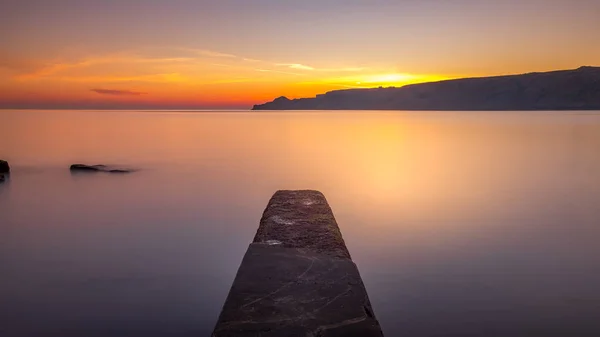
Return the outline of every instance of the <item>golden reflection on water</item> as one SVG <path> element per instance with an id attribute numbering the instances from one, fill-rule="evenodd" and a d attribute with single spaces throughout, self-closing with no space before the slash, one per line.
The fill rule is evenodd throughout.
<path id="1" fill-rule="evenodd" d="M 76 162 L 121 164 L 152 170 L 210 171 L 211 178 L 220 181 L 229 181 L 243 189 L 248 176 L 276 184 L 282 188 L 312 188 L 324 190 L 330 199 L 354 195 L 377 205 L 397 204 L 410 209 L 412 213 L 455 210 L 463 205 L 472 209 L 485 198 L 517 198 L 520 193 L 566 187 L 582 181 L 597 183 L 595 175 L 590 174 L 599 164 L 597 146 L 600 142 L 597 115 L 574 117 L 567 113 L 549 113 L 543 116 L 538 113 L 444 113 L 344 112 L 321 113 L 317 112 L 205 113 L 47 111 L 43 112 L 7 112 L 0 129 L 6 140 L 1 153 L 17 167 L 63 166 Z"/>
<path id="2" fill-rule="evenodd" d="M 0 129 L 6 140 L 2 155 L 18 167 L 45 166 L 64 166 L 75 162 L 112 163 L 154 170 L 210 170 L 211 178 L 236 184 L 243 190 L 247 176 L 271 182 L 283 188 L 312 188 L 324 190 L 329 198 L 353 195 L 376 205 L 396 204 L 411 209 L 411 213 L 455 210 L 463 205 L 472 209 L 485 198 L 518 198 L 518 194 L 533 190 L 541 191 L 587 180 L 598 183 L 591 173 L 599 161 L 595 146 L 600 144 L 597 115 L 574 117 L 566 113 L 551 113 L 543 117 L 538 113 L 453 113 L 336 112 L 326 113 L 313 112 L 213 113 L 116 112 L 48 112 L 7 112 Z"/>
<path id="3" fill-rule="evenodd" d="M 536 317 L 526 309 L 542 303 L 556 314 L 575 309 L 592 314 L 596 299 L 591 291 L 600 280 L 597 241 L 600 230 L 600 113 L 591 112 L 240 112 L 0 111 L 1 158 L 9 160 L 14 170 L 9 183 L 0 187 L 0 222 L 4 224 L 5 256 L 16 256 L 12 264 L 31 264 L 33 270 L 44 269 L 29 257 L 32 250 L 46 257 L 49 247 L 61 247 L 61 258 L 80 267 L 67 267 L 72 272 L 91 269 L 99 279 L 109 274 L 115 260 L 108 258 L 120 252 L 123 273 L 131 272 L 128 263 L 144 266 L 165 283 L 163 273 L 184 274 L 198 264 L 205 273 L 194 279 L 211 285 L 204 301 L 218 309 L 228 290 L 225 281 L 211 279 L 207 274 L 233 277 L 246 243 L 250 241 L 268 197 L 277 189 L 316 189 L 322 191 L 330 202 L 352 256 L 358 264 L 378 316 L 387 334 L 394 335 L 406 329 L 421 337 L 438 333 L 432 326 L 417 324 L 425 317 L 434 317 L 441 324 L 471 316 L 476 323 L 498 320 L 498 330 L 519 317 Z M 71 176 L 65 168 L 73 162 L 115 164 L 141 169 L 128 176 Z M 133 245 L 139 254 L 162 262 L 150 266 L 127 254 Z M 435 307 L 457 307 L 452 315 L 435 316 Z M 540 288 L 538 275 L 552 275 L 553 284 Z M 466 325 L 447 328 L 459 335 L 467 335 Z M 206 309 L 208 326 L 219 310 Z M 502 308 L 510 308 L 504 316 L 485 316 Z M 589 306 L 567 304 L 587 297 Z M 112 242 L 108 253 L 98 236 Z M 479 299 L 484 302 L 460 302 L 465 298 Z M 77 232 L 84 227 L 94 235 Z M 29 274 L 17 268 L 14 275 Z M 75 230 L 79 240 L 71 240 Z M 86 245 L 98 249 L 90 253 Z"/>

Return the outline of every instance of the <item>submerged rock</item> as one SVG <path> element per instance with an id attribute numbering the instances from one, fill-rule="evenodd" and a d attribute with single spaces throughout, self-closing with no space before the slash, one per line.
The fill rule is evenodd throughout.
<path id="1" fill-rule="evenodd" d="M 106 171 L 109 173 L 129 173 L 133 172 L 132 170 L 124 169 L 110 169 Z"/>
<path id="2" fill-rule="evenodd" d="M 74 164 L 70 166 L 70 170 L 73 171 L 87 171 L 98 172 L 103 170 L 104 166 L 102 165 L 90 165 L 78 164 Z"/>
<path id="3" fill-rule="evenodd" d="M 10 168 L 8 162 L 3 160 L 0 160 L 0 173 L 8 173 L 10 172 Z"/>
<path id="4" fill-rule="evenodd" d="M 5 181 L 5 177 L 4 174 L 0 174 L 0 183 L 4 182 Z"/>
<path id="5" fill-rule="evenodd" d="M 105 165 L 92 165 L 78 164 L 74 164 L 70 166 L 70 170 L 73 172 L 96 172 L 119 173 L 129 173 L 134 171 L 129 169 L 116 168 L 112 168 Z"/>

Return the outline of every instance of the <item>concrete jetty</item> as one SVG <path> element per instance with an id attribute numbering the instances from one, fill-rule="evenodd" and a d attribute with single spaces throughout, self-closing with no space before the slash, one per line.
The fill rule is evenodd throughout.
<path id="1" fill-rule="evenodd" d="M 376 319 L 357 267 L 352 261 L 332 212 L 323 194 L 317 191 L 279 191 L 274 194 L 264 211 L 258 230 L 243 259 L 213 333 L 212 337 L 234 337 L 238 336 L 299 337 L 361 337 L 384 336 Z"/>

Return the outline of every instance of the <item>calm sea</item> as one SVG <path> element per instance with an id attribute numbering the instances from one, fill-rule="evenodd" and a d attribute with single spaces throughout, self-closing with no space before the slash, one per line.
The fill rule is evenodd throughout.
<path id="1" fill-rule="evenodd" d="M 0 158 L 10 161 L 13 171 L 8 182 L 0 185 L 0 337 L 40 336 L 87 337 L 209 336 L 269 197 L 278 189 L 318 189 L 327 196 L 353 258 L 358 266 L 386 336 L 430 337 L 435 336 L 600 337 L 600 112 L 256 112 L 80 111 L 0 111 Z M 87 174 L 72 175 L 67 168 L 73 163 L 110 164 L 140 169 L 129 175 Z"/>

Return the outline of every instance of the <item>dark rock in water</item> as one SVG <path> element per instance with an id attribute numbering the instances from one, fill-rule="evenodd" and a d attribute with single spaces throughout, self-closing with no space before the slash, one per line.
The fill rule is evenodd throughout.
<path id="1" fill-rule="evenodd" d="M 70 166 L 70 170 L 73 171 L 85 171 L 98 172 L 103 170 L 105 166 L 101 165 L 90 165 L 78 164 L 74 164 Z"/>
<path id="2" fill-rule="evenodd" d="M 78 164 L 74 164 L 70 166 L 70 170 L 73 172 L 96 172 L 119 173 L 128 173 L 133 172 L 133 171 L 129 169 L 113 168 L 103 165 L 92 165 Z"/>
<path id="3" fill-rule="evenodd" d="M 4 182 L 5 181 L 5 177 L 4 174 L 0 174 L 0 183 Z"/>
<path id="4" fill-rule="evenodd" d="M 113 173 L 128 173 L 132 172 L 131 170 L 121 169 L 111 169 L 106 172 Z"/>
<path id="5" fill-rule="evenodd" d="M 8 173 L 10 172 L 10 168 L 8 162 L 3 160 L 0 160 L 0 173 Z"/>

